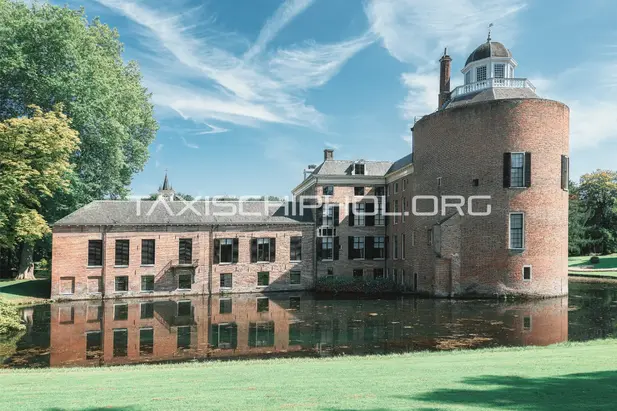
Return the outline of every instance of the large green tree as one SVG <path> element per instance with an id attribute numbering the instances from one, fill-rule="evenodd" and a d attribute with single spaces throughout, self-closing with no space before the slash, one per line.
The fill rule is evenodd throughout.
<path id="1" fill-rule="evenodd" d="M 578 197 L 589 214 L 589 219 L 587 223 L 589 234 L 593 242 L 593 251 L 599 253 L 607 254 L 617 251 L 617 172 L 609 170 L 598 170 L 592 173 L 586 174 L 581 177 L 580 184 L 578 188 Z"/>
<path id="2" fill-rule="evenodd" d="M 73 153 L 71 163 L 75 165 L 75 172 L 68 191 L 59 193 L 43 204 L 43 215 L 52 221 L 95 199 L 125 197 L 133 174 L 142 170 L 148 158 L 148 146 L 154 139 L 158 126 L 154 118 L 150 94 L 142 85 L 140 70 L 135 62 L 125 63 L 122 58 L 123 48 L 117 31 L 95 19 L 89 22 L 84 11 L 55 6 L 44 3 L 31 5 L 16 1 L 0 0 L 0 120 L 20 117 L 27 114 L 28 106 L 34 104 L 46 111 L 61 103 L 75 130 L 80 133 L 81 148 Z"/>
<path id="3" fill-rule="evenodd" d="M 52 197 L 54 193 L 68 188 L 71 169 L 70 157 L 77 150 L 79 141 L 77 132 L 70 128 L 70 120 L 58 109 L 45 113 L 37 107 L 31 107 L 31 116 L 6 120 L 0 123 L 0 198 L 0 247 L 11 248 L 20 242 L 26 250 L 31 250 L 35 241 L 39 240 L 50 231 L 48 224 L 41 212 L 43 199 Z M 25 267 L 31 267 L 32 261 L 22 261 Z M 29 251 L 22 254 L 26 259 L 33 253 Z M 19 275 L 26 276 L 26 270 Z"/>
<path id="4" fill-rule="evenodd" d="M 589 229 L 588 224 L 590 217 L 590 213 L 582 202 L 579 197 L 579 187 L 573 182 L 569 182 L 569 228 L 568 232 L 569 236 L 568 241 L 570 255 L 581 255 L 588 252 L 590 247 L 593 243 L 589 236 Z"/>

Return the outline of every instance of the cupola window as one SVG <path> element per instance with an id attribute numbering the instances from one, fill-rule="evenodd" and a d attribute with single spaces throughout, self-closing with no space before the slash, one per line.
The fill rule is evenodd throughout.
<path id="1" fill-rule="evenodd" d="M 485 81 L 487 78 L 487 67 L 485 66 L 481 66 L 476 68 L 476 81 Z"/>
<path id="2" fill-rule="evenodd" d="M 470 84 L 472 81 L 472 72 L 471 70 L 465 73 L 465 84 Z"/>
<path id="3" fill-rule="evenodd" d="M 505 64 L 495 64 L 494 69 L 494 78 L 498 78 L 501 79 L 505 78 Z"/>

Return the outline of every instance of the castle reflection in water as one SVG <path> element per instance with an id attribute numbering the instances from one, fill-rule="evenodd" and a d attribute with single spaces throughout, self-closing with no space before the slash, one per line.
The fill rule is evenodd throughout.
<path id="1" fill-rule="evenodd" d="M 50 306 L 49 366 L 90 366 L 174 361 L 304 355 L 309 356 L 350 354 L 354 355 L 408 352 L 422 350 L 502 346 L 544 345 L 568 341 L 568 298 L 514 303 L 420 299 L 408 297 L 382 300 L 368 299 L 321 299 L 311 294 L 278 294 L 269 296 L 249 294 L 245 295 L 199 297 L 169 300 L 90 301 L 54 304 Z"/>

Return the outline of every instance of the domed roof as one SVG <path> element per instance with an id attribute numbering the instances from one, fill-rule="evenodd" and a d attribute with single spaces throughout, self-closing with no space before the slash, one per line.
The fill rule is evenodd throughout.
<path id="1" fill-rule="evenodd" d="M 469 64 L 476 61 L 491 57 L 502 57 L 511 58 L 512 54 L 502 43 L 491 41 L 490 40 L 476 48 L 470 55 L 467 60 L 465 65 Z"/>

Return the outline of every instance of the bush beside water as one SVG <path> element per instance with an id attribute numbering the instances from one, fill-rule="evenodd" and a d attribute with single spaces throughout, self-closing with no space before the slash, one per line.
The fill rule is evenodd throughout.
<path id="1" fill-rule="evenodd" d="M 592 264 L 596 264 L 600 263 L 600 258 L 597 256 L 592 256 L 590 259 L 590 263 Z"/>
<path id="2" fill-rule="evenodd" d="M 1 298 L 0 299 L 0 336 L 7 336 L 14 333 L 25 330 L 25 325 L 21 321 L 17 308 L 12 304 Z"/>
<path id="3" fill-rule="evenodd" d="M 322 277 L 316 280 L 315 290 L 318 292 L 329 293 L 352 293 L 375 294 L 394 294 L 403 292 L 403 287 L 399 284 L 394 283 L 392 280 L 386 278 L 369 280 L 361 278 L 339 277 L 334 276 L 330 277 Z"/>

